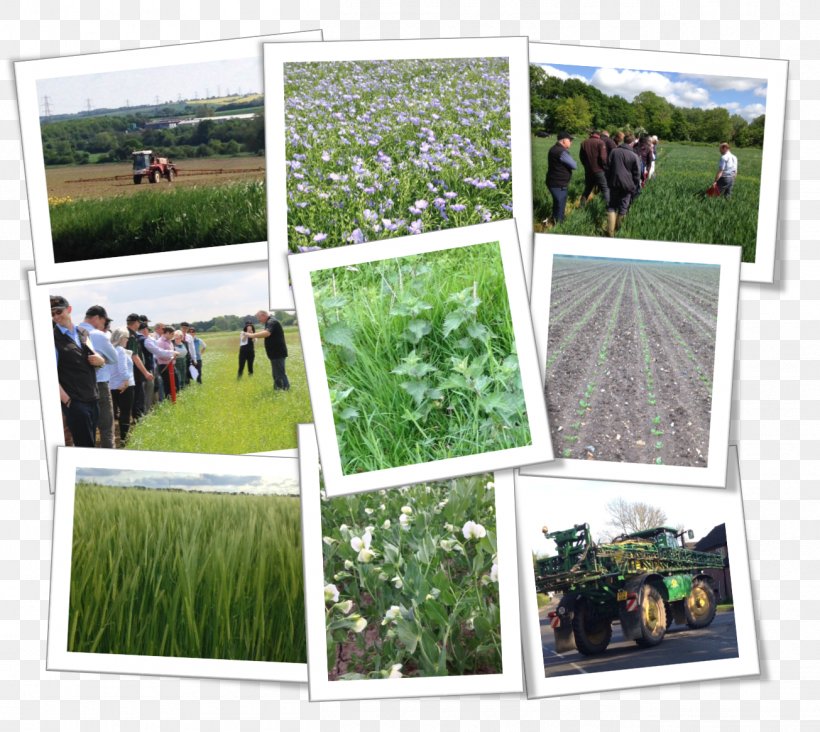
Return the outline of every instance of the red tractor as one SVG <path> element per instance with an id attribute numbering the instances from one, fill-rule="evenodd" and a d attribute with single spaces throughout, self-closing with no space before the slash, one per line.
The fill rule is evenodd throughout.
<path id="1" fill-rule="evenodd" d="M 150 183 L 157 183 L 163 178 L 167 179 L 170 183 L 174 179 L 177 173 L 176 167 L 170 159 L 156 156 L 151 150 L 144 150 L 132 152 L 133 164 L 133 180 L 134 184 L 140 184 L 146 175 Z"/>

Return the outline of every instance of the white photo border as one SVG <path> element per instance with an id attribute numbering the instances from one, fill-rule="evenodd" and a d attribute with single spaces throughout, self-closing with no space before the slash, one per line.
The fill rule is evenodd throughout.
<path id="1" fill-rule="evenodd" d="M 345 680 L 329 681 L 328 676 L 324 594 L 323 534 L 321 521 L 320 468 L 314 425 L 298 425 L 299 450 L 306 619 L 308 642 L 309 701 L 345 700 L 479 694 L 513 693 L 523 691 L 523 675 L 515 523 L 514 483 L 512 470 L 498 471 L 494 473 L 497 531 L 502 647 L 502 672 L 497 674 L 389 679 Z"/>
<path id="2" fill-rule="evenodd" d="M 729 452 L 729 475 L 726 490 L 708 493 L 709 512 L 725 521 L 728 549 L 732 570 L 732 587 L 738 648 L 738 658 L 683 663 L 554 677 L 545 677 L 540 623 L 532 562 L 532 549 L 529 539 L 521 530 L 527 524 L 528 496 L 550 490 L 567 495 L 566 481 L 558 479 L 538 479 L 516 476 L 516 501 L 520 579 L 523 648 L 528 699 L 576 694 L 734 677 L 759 675 L 760 669 L 743 509 L 743 505 L 737 446 L 731 445 Z M 685 496 L 690 500 L 699 500 L 698 488 L 671 488 L 669 496 Z M 583 500 L 582 492 L 572 494 L 575 500 Z"/>
<path id="3" fill-rule="evenodd" d="M 57 481 L 59 487 L 55 499 L 49 614 L 49 625 L 46 668 L 51 671 L 67 671 L 172 676 L 307 683 L 307 664 L 283 662 L 268 662 L 119 654 L 72 652 L 67 650 L 76 474 L 77 468 L 109 468 L 119 470 L 145 471 L 148 465 L 167 465 L 169 457 L 193 465 L 197 473 L 266 475 L 273 473 L 299 480 L 298 458 L 281 456 L 273 458 L 227 455 L 99 450 L 92 448 L 63 448 L 58 450 Z M 162 469 L 169 474 L 191 472 L 182 468 Z"/>
<path id="4" fill-rule="evenodd" d="M 677 466 L 559 458 L 540 466 L 525 466 L 520 469 L 520 474 L 617 481 L 685 485 L 721 488 L 725 487 L 731 406 L 741 251 L 739 247 L 620 239 L 617 254 L 613 251 L 611 239 L 558 235 L 536 234 L 534 238 L 534 269 L 531 308 L 543 385 L 545 381 L 553 262 L 556 255 L 719 265 L 720 271 L 711 413 L 710 417 L 708 462 L 706 467 Z"/>
<path id="5" fill-rule="evenodd" d="M 547 420 L 542 377 L 538 366 L 523 272 L 514 219 L 391 239 L 388 246 L 382 240 L 358 245 L 292 255 L 289 260 L 297 311 L 300 315 L 300 331 L 319 449 L 322 456 L 325 486 L 328 495 L 333 496 L 506 469 L 553 459 L 552 447 Z M 347 475 L 343 474 L 310 274 L 314 271 L 464 247 L 495 241 L 499 243 L 531 437 L 531 445 Z"/>
<path id="6" fill-rule="evenodd" d="M 513 192 L 513 216 L 520 226 L 522 259 L 528 286 L 532 264 L 531 241 L 533 231 L 529 98 L 529 80 L 527 38 L 522 36 L 502 37 L 429 39 L 338 41 L 293 44 L 288 46 L 264 45 L 266 117 L 266 161 L 268 187 L 268 232 L 272 298 L 280 269 L 286 269 L 289 248 L 285 136 L 284 63 L 361 60 L 433 59 L 505 57 L 509 59 L 510 87 L 510 122 Z"/>
<path id="7" fill-rule="evenodd" d="M 56 361 L 54 357 L 52 329 L 47 326 L 51 322 L 49 292 L 58 290 L 59 284 L 37 284 L 35 269 L 27 272 L 31 311 L 43 429 L 45 453 L 50 492 L 54 494 L 56 483 L 56 462 L 58 448 L 65 447 L 62 414 L 58 390 L 58 378 Z M 296 447 L 280 450 L 250 454 L 255 455 L 278 457 L 296 457 L 298 453 Z M 143 277 L 166 276 L 165 273 L 147 273 L 120 276 L 115 279 L 131 279 Z M 76 287 L 97 278 L 90 278 L 86 280 L 61 283 L 67 286 Z M 222 267 L 229 267 L 235 264 L 264 264 L 265 260 L 257 260 L 244 263 L 235 262 Z M 141 454 L 149 451 L 135 450 L 137 451 L 114 450 L 118 455 L 130 452 Z M 186 271 L 178 271 L 177 274 L 184 276 Z M 212 453 L 196 453 L 201 456 Z M 78 318 L 82 318 L 82 313 L 77 313 Z M 69 449 L 83 449 L 73 447 Z"/>
<path id="8" fill-rule="evenodd" d="M 117 71 L 153 68 L 218 60 L 248 58 L 258 53 L 261 67 L 263 43 L 322 41 L 322 30 L 313 30 L 273 35 L 190 43 L 14 62 L 33 249 L 38 285 L 127 274 L 247 262 L 267 258 L 267 241 L 84 260 L 59 263 L 55 262 L 41 132 L 37 81 Z M 287 287 L 287 277 L 285 272 L 276 285 Z"/>
<path id="9" fill-rule="evenodd" d="M 547 63 L 667 72 L 755 78 L 767 81 L 766 112 L 758 212 L 755 263 L 741 263 L 740 279 L 745 282 L 773 283 L 774 279 L 774 266 L 779 212 L 781 164 L 785 122 L 788 64 L 786 60 L 597 47 L 531 42 L 529 52 L 531 64 Z M 670 242 L 659 242 L 664 246 Z M 532 221 L 532 207 L 529 214 Z"/>

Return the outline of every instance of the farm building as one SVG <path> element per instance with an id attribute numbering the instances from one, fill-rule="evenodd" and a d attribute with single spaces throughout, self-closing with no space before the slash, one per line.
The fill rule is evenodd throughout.
<path id="1" fill-rule="evenodd" d="M 705 573 L 713 578 L 721 601 L 731 600 L 732 596 L 731 575 L 729 563 L 725 523 L 714 527 L 708 534 L 698 541 L 694 547 L 696 551 L 700 551 L 718 554 L 724 558 L 725 564 L 723 569 L 713 569 L 705 570 Z"/>

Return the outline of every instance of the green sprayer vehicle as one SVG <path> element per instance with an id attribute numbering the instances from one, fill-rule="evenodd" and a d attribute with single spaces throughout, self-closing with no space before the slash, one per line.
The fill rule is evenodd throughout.
<path id="1" fill-rule="evenodd" d="M 604 652 L 612 637 L 612 621 L 619 620 L 624 636 L 642 646 L 652 646 L 660 643 L 672 621 L 694 628 L 703 628 L 711 623 L 716 613 L 717 597 L 712 578 L 704 570 L 724 568 L 724 559 L 719 555 L 689 550 L 683 547 L 683 535 L 693 538 L 692 531 L 680 532 L 668 527 L 658 527 L 620 536 L 607 543 L 596 544 L 592 540 L 588 524 L 579 524 L 568 530 L 550 532 L 544 527 L 545 537 L 556 541 L 557 555 L 535 561 L 536 591 L 542 593 L 561 593 L 562 597 L 556 610 L 548 614 L 555 636 L 555 651 L 560 653 L 576 649 L 583 654 L 592 655 Z"/>

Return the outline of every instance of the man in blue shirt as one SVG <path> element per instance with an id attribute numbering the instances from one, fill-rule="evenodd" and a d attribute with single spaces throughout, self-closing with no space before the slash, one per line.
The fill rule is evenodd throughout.
<path id="1" fill-rule="evenodd" d="M 104 365 L 105 359 L 94 351 L 87 333 L 84 329 L 74 326 L 70 317 L 72 308 L 63 296 L 51 296 L 50 298 L 60 397 L 63 413 L 74 444 L 78 447 L 94 447 L 96 442 L 96 432 L 99 415 L 97 382 L 95 369 Z"/>
<path id="2" fill-rule="evenodd" d="M 198 372 L 196 381 L 201 384 L 202 382 L 202 355 L 207 346 L 203 340 L 197 336 L 195 328 L 189 326 L 186 333 L 192 337 L 195 353 L 195 362 L 194 364 Z"/>
<path id="3" fill-rule="evenodd" d="M 568 188 L 573 171 L 577 168 L 577 164 L 568 151 L 574 138 L 568 132 L 560 132 L 557 137 L 557 142 L 548 152 L 548 168 L 546 178 L 546 183 L 553 200 L 552 219 L 555 224 L 563 222 L 568 192 Z"/>
<path id="4" fill-rule="evenodd" d="M 99 305 L 93 305 L 86 312 L 84 322 L 79 326 L 87 332 L 94 350 L 105 359 L 105 364 L 96 371 L 99 413 L 98 427 L 100 434 L 100 447 L 113 449 L 115 445 L 114 440 L 114 419 L 113 404 L 109 387 L 110 369 L 117 361 L 117 354 L 107 335 L 104 331 L 106 321 L 108 317 L 105 308 Z"/>

